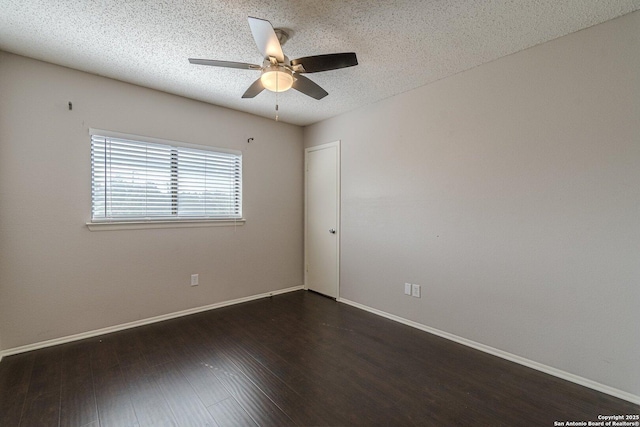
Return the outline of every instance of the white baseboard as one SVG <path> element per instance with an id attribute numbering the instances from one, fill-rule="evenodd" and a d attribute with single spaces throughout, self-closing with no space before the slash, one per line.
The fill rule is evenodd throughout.
<path id="1" fill-rule="evenodd" d="M 340 297 L 338 301 L 406 325 L 484 352 L 554 376 L 636 404 L 640 404 L 640 396 L 635 395 L 559 369 L 555 368 L 476 342 L 419 323 L 358 303 Z"/>
<path id="2" fill-rule="evenodd" d="M 304 286 L 297 286 L 288 288 L 217 303 L 153 317 L 90 331 L 45 341 L 0 351 L 0 362 L 3 356 L 8 356 L 12 355 L 80 340 L 110 333 L 167 320 L 198 313 L 224 307 L 238 304 L 295 291 L 302 290 Z"/>

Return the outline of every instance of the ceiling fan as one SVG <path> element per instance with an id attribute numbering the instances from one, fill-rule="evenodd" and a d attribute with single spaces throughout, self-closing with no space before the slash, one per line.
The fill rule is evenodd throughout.
<path id="1" fill-rule="evenodd" d="M 254 70 L 261 71 L 261 76 L 247 90 L 241 98 L 253 98 L 265 89 L 275 92 L 282 92 L 293 88 L 306 95 L 319 100 L 328 95 L 326 90 L 301 74 L 333 70 L 358 65 L 356 53 L 339 53 L 310 56 L 291 60 L 282 52 L 281 39 L 285 41 L 288 36 L 285 31 L 279 30 L 281 40 L 269 21 L 252 17 L 248 17 L 249 25 L 256 44 L 264 59 L 262 65 L 227 61 L 189 58 L 191 64 Z"/>

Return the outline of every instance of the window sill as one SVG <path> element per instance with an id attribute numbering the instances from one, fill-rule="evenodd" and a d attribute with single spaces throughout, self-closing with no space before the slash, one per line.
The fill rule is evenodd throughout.
<path id="1" fill-rule="evenodd" d="M 126 230 L 143 229 L 179 228 L 209 227 L 224 226 L 242 226 L 247 220 L 243 218 L 238 219 L 187 220 L 153 221 L 132 221 L 110 222 L 90 222 L 85 224 L 90 231 Z"/>

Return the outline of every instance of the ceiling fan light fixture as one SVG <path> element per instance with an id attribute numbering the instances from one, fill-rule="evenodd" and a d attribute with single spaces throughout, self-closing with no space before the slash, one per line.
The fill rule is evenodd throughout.
<path id="1" fill-rule="evenodd" d="M 261 77 L 261 81 L 265 89 L 275 92 L 283 92 L 290 89 L 293 85 L 294 79 L 291 71 L 284 67 L 280 66 L 271 66 L 264 69 Z"/>

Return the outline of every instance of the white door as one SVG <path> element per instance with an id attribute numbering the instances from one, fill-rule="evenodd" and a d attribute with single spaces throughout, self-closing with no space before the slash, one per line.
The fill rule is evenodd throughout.
<path id="1" fill-rule="evenodd" d="M 338 298 L 339 280 L 339 237 L 340 233 L 339 224 L 340 195 L 339 191 L 340 179 L 340 141 L 305 149 L 305 162 L 306 166 L 305 181 L 305 284 L 306 288 L 333 298 Z"/>

